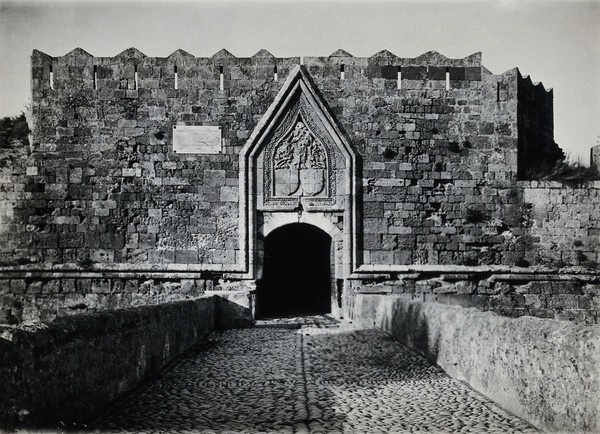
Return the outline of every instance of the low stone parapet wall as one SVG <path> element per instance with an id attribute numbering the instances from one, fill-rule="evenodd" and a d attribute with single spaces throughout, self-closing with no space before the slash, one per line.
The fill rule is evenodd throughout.
<path id="1" fill-rule="evenodd" d="M 131 307 L 159 304 L 198 298 L 207 290 L 213 290 L 216 278 L 198 273 L 184 273 L 176 271 L 154 271 L 138 272 L 111 270 L 74 271 L 46 270 L 35 267 L 0 267 L 0 325 L 16 325 L 29 322 L 50 321 L 57 317 L 90 313 L 110 309 L 123 309 Z"/>
<path id="2" fill-rule="evenodd" d="M 575 324 L 569 322 L 530 317 L 508 318 L 475 309 L 429 302 L 415 301 L 409 296 L 359 294 L 355 297 L 353 308 L 354 322 L 361 327 L 378 327 L 391 334 L 395 339 L 426 356 L 453 377 L 464 381 L 508 410 L 547 431 L 596 432 L 600 429 L 600 357 L 600 327 Z"/>
<path id="3" fill-rule="evenodd" d="M 18 426 L 68 426 L 92 417 L 117 398 L 130 390 L 141 381 L 151 376 L 202 339 L 215 328 L 215 297 L 205 297 L 191 300 L 114 311 L 109 311 L 58 318 L 51 322 L 16 328 L 0 327 L 0 426 L 7 428 Z"/>

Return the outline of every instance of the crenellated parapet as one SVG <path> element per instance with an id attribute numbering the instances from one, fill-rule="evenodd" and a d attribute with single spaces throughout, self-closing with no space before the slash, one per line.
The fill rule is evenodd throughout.
<path id="1" fill-rule="evenodd" d="M 402 80 L 445 80 L 448 72 L 450 81 L 480 81 L 482 76 L 481 53 L 475 53 L 464 58 L 452 59 L 446 57 L 435 51 L 430 51 L 414 58 L 401 58 L 385 49 L 369 57 L 355 57 L 341 49 L 326 57 L 305 57 L 304 61 L 312 75 L 324 77 L 330 76 L 335 77 L 340 75 L 342 68 L 347 79 L 363 77 L 370 78 L 398 79 L 399 76 Z"/>
<path id="2" fill-rule="evenodd" d="M 135 48 L 130 48 L 113 57 L 95 57 L 80 48 L 77 48 L 63 56 L 53 58 L 35 49 L 32 55 L 32 89 L 56 89 L 79 88 L 100 90 L 105 89 L 124 89 L 128 90 L 143 89 L 174 88 L 176 74 L 179 88 L 189 87 L 198 80 L 219 82 L 221 72 L 226 80 L 251 80 L 272 79 L 275 64 L 280 74 L 286 75 L 293 66 L 299 63 L 300 57 L 284 58 L 276 58 L 264 49 L 249 58 L 238 58 L 223 49 L 211 57 L 205 58 L 196 57 L 181 49 L 177 50 L 167 57 L 149 57 Z"/>
<path id="3" fill-rule="evenodd" d="M 287 76 L 294 65 L 304 63 L 314 77 L 339 78 L 344 71 L 344 79 L 371 79 L 432 80 L 445 81 L 447 72 L 451 81 L 479 81 L 487 70 L 481 66 L 481 52 L 460 59 L 450 59 L 433 50 L 414 58 L 401 58 L 385 49 L 369 57 L 356 57 L 341 49 L 325 57 L 276 57 L 264 48 L 251 57 L 236 57 L 224 48 L 210 57 L 197 57 L 179 48 L 168 57 L 150 57 L 135 48 L 129 48 L 113 57 L 95 57 L 79 47 L 63 56 L 53 57 L 37 50 L 32 53 L 32 90 L 57 89 L 151 89 L 174 88 L 177 74 L 177 85 L 182 88 L 199 85 L 197 80 L 218 83 L 222 80 L 269 80 Z"/>

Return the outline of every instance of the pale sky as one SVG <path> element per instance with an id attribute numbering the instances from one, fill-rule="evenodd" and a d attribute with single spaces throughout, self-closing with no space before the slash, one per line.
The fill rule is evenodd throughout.
<path id="1" fill-rule="evenodd" d="M 0 0 L 0 117 L 17 115 L 26 108 L 30 95 L 30 55 L 34 48 L 53 56 L 62 56 L 78 46 L 96 56 L 111 57 L 130 47 L 136 47 L 150 57 L 165 57 L 180 47 L 198 57 L 209 57 L 223 47 L 239 57 L 249 57 L 264 47 L 278 57 L 305 56 L 327 56 L 340 47 L 356 56 L 367 57 L 385 48 L 401 57 L 414 57 L 433 49 L 448 57 L 463 57 L 478 51 L 483 51 L 483 64 L 496 75 L 517 66 L 522 73 L 554 90 L 555 140 L 566 151 L 588 162 L 590 147 L 600 142 L 600 0 L 409 0 L 387 1 L 296 0 L 146 1 L 120 0 L 104 1 L 82 0 L 62 1 L 24 0 Z"/>

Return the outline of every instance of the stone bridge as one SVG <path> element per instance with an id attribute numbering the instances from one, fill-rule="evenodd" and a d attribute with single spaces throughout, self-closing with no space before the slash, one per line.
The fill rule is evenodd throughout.
<path id="1" fill-rule="evenodd" d="M 538 432 L 532 426 L 501 408 L 460 381 L 451 379 L 438 367 L 377 331 L 358 330 L 346 324 L 325 323 L 317 319 L 299 329 L 257 328 L 249 330 L 232 330 L 215 334 L 210 340 L 192 351 L 155 381 L 128 396 L 91 424 L 93 428 L 135 432 L 150 431 L 283 432 L 353 432 L 360 433 L 413 431 L 492 432 Z"/>
<path id="2" fill-rule="evenodd" d="M 597 398 L 598 375 L 597 360 L 600 338 L 597 327 L 526 317 L 512 319 L 485 312 L 434 303 L 369 295 L 356 300 L 353 320 L 339 320 L 330 315 L 256 321 L 244 329 L 229 300 L 216 296 L 166 304 L 59 318 L 50 323 L 2 329 L 0 373 L 5 380 L 0 386 L 0 412 L 4 428 L 73 429 L 77 431 L 144 432 L 475 432 L 595 431 L 598 427 Z"/>

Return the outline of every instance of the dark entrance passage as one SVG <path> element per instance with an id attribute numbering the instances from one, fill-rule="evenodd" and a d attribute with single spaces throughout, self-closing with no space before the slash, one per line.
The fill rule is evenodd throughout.
<path id="1" fill-rule="evenodd" d="M 330 259 L 331 237 L 323 231 L 311 225 L 299 223 L 295 223 L 276 229 L 265 238 L 264 245 L 264 266 L 263 279 L 257 284 L 257 317 L 262 318 L 322 314 L 331 312 L 331 284 Z"/>

